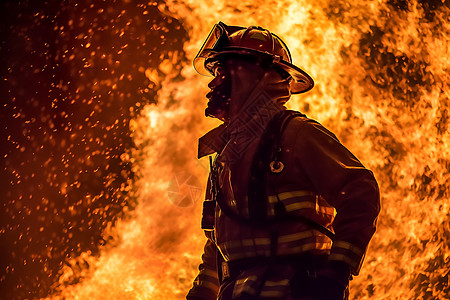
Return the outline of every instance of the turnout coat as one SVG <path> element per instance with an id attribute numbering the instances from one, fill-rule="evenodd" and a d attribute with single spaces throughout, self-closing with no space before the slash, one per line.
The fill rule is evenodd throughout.
<path id="1" fill-rule="evenodd" d="M 276 215 L 277 203 L 282 202 L 286 216 L 299 215 L 315 222 L 335 233 L 334 241 L 317 228 L 291 218 L 257 225 L 240 222 L 226 214 L 219 205 L 215 205 L 213 229 L 205 231 L 207 238 L 198 275 L 186 299 L 216 299 L 219 292 L 220 285 L 219 278 L 227 277 L 226 265 L 218 265 L 222 261 L 231 262 L 261 257 L 300 257 L 305 254 L 326 255 L 330 261 L 334 260 L 343 262 L 349 266 L 352 274 L 357 275 L 359 271 L 369 242 L 375 231 L 377 217 L 380 210 L 380 203 L 378 185 L 371 171 L 365 168 L 357 158 L 338 140 L 336 136 L 319 123 L 301 114 L 289 120 L 280 136 L 279 159 L 285 167 L 279 172 L 268 172 L 265 186 L 260 187 L 265 190 L 266 199 L 263 207 L 268 218 Z M 253 126 L 251 121 L 237 126 L 222 125 L 200 138 L 199 157 L 216 152 L 217 185 L 222 195 L 222 199 L 235 214 L 246 218 L 250 217 L 248 190 L 249 181 L 253 175 L 251 169 L 254 155 L 257 150 L 262 134 L 253 134 L 256 130 L 248 130 Z M 290 281 L 295 271 L 288 268 L 276 271 L 267 269 L 266 265 L 245 270 L 233 278 L 233 299 L 246 294 L 257 296 L 263 299 L 284 299 L 289 292 Z M 210 184 L 208 186 L 205 200 L 211 200 Z M 268 120 L 262 124 L 267 126 Z"/>

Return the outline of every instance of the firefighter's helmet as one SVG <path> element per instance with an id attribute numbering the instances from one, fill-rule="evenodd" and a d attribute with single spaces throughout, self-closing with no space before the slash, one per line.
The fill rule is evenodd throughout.
<path id="1" fill-rule="evenodd" d="M 202 47 L 194 59 L 194 67 L 201 75 L 213 75 L 213 67 L 222 55 L 227 54 L 249 55 L 259 57 L 263 59 L 269 59 L 272 64 L 280 68 L 289 74 L 292 78 L 290 83 L 291 93 L 295 94 L 305 92 L 311 89 L 314 85 L 313 79 L 304 71 L 298 67 L 292 64 L 291 55 L 285 43 L 278 36 L 266 29 L 256 26 L 245 27 L 235 26 L 228 26 L 222 22 L 218 22 L 212 29 Z"/>

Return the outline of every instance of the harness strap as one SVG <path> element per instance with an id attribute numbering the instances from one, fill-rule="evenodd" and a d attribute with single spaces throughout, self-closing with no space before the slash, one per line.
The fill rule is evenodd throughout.
<path id="1" fill-rule="evenodd" d="M 299 116 L 305 117 L 305 115 L 295 111 L 287 110 L 283 110 L 272 118 L 263 134 L 259 145 L 254 157 L 251 169 L 248 194 L 249 210 L 249 218 L 245 218 L 230 208 L 228 204 L 223 197 L 221 189 L 217 185 L 217 179 L 218 167 L 215 162 L 211 169 L 211 180 L 213 197 L 213 201 L 216 201 L 220 208 L 226 216 L 241 224 L 257 226 L 270 226 L 277 223 L 284 222 L 301 222 L 317 230 L 331 239 L 334 239 L 334 233 L 322 225 L 304 216 L 287 214 L 284 206 L 277 194 L 276 215 L 271 218 L 267 218 L 267 196 L 265 187 L 268 181 L 266 176 L 269 172 L 269 162 L 279 151 L 282 134 L 290 120 Z"/>
<path id="2" fill-rule="evenodd" d="M 269 171 L 269 165 L 271 157 L 279 150 L 279 146 L 282 134 L 288 123 L 291 119 L 297 116 L 306 116 L 303 114 L 288 110 L 283 110 L 273 117 L 267 126 L 265 131 L 262 136 L 259 144 L 254 156 L 251 168 L 248 189 L 248 205 L 250 218 L 255 220 L 262 221 L 267 219 L 267 201 L 261 201 L 261 199 L 267 199 L 267 196 L 265 188 L 267 180 L 267 175 Z"/>

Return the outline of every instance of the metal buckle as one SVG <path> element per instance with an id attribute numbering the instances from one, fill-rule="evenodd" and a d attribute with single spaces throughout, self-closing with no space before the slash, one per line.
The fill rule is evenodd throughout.
<path id="1" fill-rule="evenodd" d="M 271 172 L 275 173 L 279 173 L 284 170 L 284 165 L 281 161 L 275 160 L 270 163 L 270 168 Z"/>
<path id="2" fill-rule="evenodd" d="M 223 261 L 221 265 L 222 276 L 222 280 L 226 279 L 230 277 L 230 272 L 228 264 L 226 261 Z"/>

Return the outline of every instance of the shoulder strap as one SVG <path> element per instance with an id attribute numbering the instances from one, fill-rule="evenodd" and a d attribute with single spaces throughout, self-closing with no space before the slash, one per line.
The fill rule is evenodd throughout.
<path id="1" fill-rule="evenodd" d="M 263 201 L 260 199 L 267 199 L 266 190 L 265 188 L 269 169 L 270 160 L 278 150 L 283 132 L 290 120 L 297 116 L 306 116 L 303 114 L 290 110 L 283 110 L 272 118 L 261 138 L 260 143 L 255 153 L 250 171 L 250 175 L 248 187 L 248 202 L 250 219 L 261 221 L 267 219 L 267 201 Z"/>
<path id="2" fill-rule="evenodd" d="M 282 221 L 290 221 L 301 222 L 317 230 L 326 235 L 332 240 L 335 234 L 320 224 L 308 218 L 298 215 L 281 214 L 269 219 L 267 216 L 267 198 L 266 191 L 267 175 L 270 171 L 269 166 L 270 159 L 274 156 L 280 146 L 281 139 L 282 135 L 290 120 L 296 117 L 307 117 L 303 113 L 290 110 L 283 110 L 274 117 L 268 124 L 259 144 L 252 162 L 248 191 L 249 215 L 249 219 L 239 215 L 231 209 L 222 197 L 220 188 L 218 190 L 215 199 L 225 215 L 237 222 L 249 225 L 270 225 Z M 212 167 L 212 172 L 217 172 L 216 168 Z"/>

